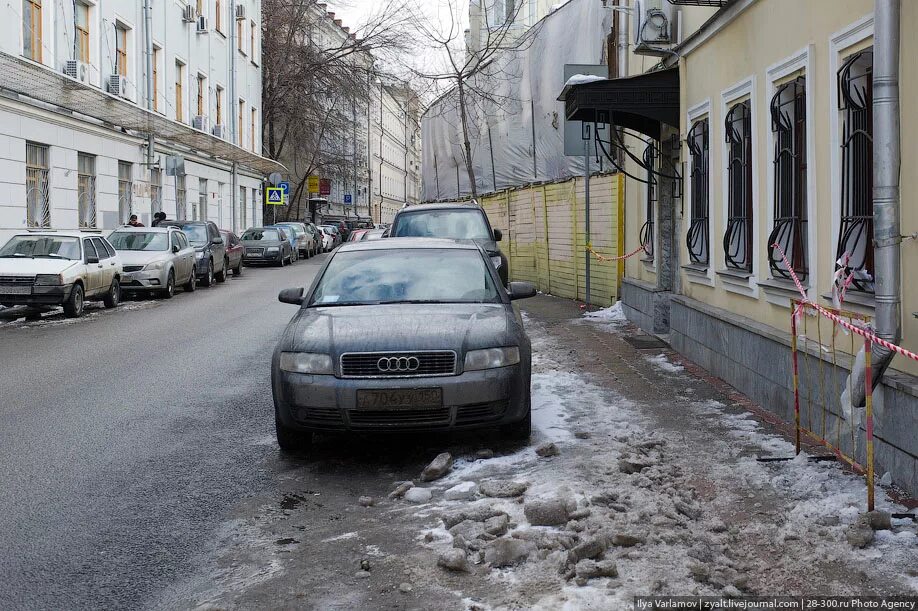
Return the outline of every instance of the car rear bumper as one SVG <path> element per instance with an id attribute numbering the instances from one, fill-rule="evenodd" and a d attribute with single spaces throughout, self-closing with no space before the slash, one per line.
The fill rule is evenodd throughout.
<path id="1" fill-rule="evenodd" d="M 518 422 L 526 416 L 529 404 L 529 371 L 519 365 L 483 371 L 467 372 L 457 376 L 388 379 L 343 379 L 328 375 L 307 375 L 279 371 L 276 361 L 273 370 L 273 390 L 277 416 L 285 426 L 306 431 L 377 431 L 469 429 L 493 427 Z M 442 388 L 442 407 L 431 408 L 363 409 L 357 407 L 357 391 L 364 389 L 402 389 L 407 388 Z"/>
<path id="2" fill-rule="evenodd" d="M 69 298 L 72 288 L 72 284 L 57 286 L 32 286 L 32 292 L 30 295 L 8 294 L 0 293 L 0 303 L 11 305 L 61 305 Z"/>

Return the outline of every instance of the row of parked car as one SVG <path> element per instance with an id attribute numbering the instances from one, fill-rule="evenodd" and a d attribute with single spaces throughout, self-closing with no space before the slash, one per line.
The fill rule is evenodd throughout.
<path id="1" fill-rule="evenodd" d="M 116 229 L 106 236 L 97 231 L 77 231 L 33 230 L 13 236 L 0 250 L 0 306 L 9 307 L 21 305 L 37 307 L 62 306 L 67 317 L 81 317 L 86 301 L 102 301 L 108 309 L 118 306 L 124 293 L 149 294 L 170 299 L 179 287 L 187 292 L 226 281 L 230 273 L 238 277 L 246 266 L 265 264 L 282 266 L 331 250 L 341 243 L 346 226 L 331 223 L 324 225 L 290 222 L 248 229 L 239 236 L 208 221 L 164 220 L 155 227 L 127 226 Z"/>

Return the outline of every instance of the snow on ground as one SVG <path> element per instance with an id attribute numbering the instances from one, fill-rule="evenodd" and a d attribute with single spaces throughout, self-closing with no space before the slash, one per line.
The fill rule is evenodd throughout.
<path id="1" fill-rule="evenodd" d="M 697 400 L 673 391 L 673 402 L 664 406 L 635 402 L 571 368 L 564 352 L 539 325 L 528 322 L 533 344 L 533 437 L 531 445 L 490 459 L 459 458 L 448 475 L 428 485 L 434 498 L 423 506 L 400 505 L 393 513 L 407 510 L 428 524 L 417 536 L 418 545 L 432 557 L 457 547 L 467 552 L 471 572 L 453 574 L 430 563 L 431 582 L 449 578 L 450 590 L 462 600 L 463 609 L 629 609 L 635 595 L 850 594 L 918 592 L 918 579 L 902 572 L 916 565 L 916 534 L 910 520 L 894 520 L 893 531 L 878 531 L 875 541 L 864 550 L 853 549 L 845 537 L 846 528 L 860 516 L 865 504 L 865 481 L 832 463 L 811 461 L 804 455 L 784 462 L 760 462 L 759 457 L 793 457 L 794 446 L 767 431 L 747 413 L 714 400 Z M 508 515 L 509 533 L 497 536 L 474 534 L 474 519 L 455 528 L 473 527 L 473 535 L 459 538 L 445 526 L 442 515 L 488 509 Z M 467 501 L 446 501 L 442 492 L 463 481 L 489 481 L 526 483 L 526 492 L 518 498 L 490 498 L 479 493 Z M 583 542 L 594 542 L 602 549 L 595 558 L 615 561 L 617 577 L 577 577 L 571 560 Z M 497 569 L 484 560 L 485 550 L 509 539 L 533 541 L 525 561 Z M 526 507 L 545 499 L 559 499 L 567 512 L 580 513 L 556 526 L 532 526 L 527 518 Z M 561 454 L 543 459 L 535 452 L 536 445 L 554 441 Z M 660 355 L 649 360 L 669 372 L 683 371 Z M 878 509 L 904 511 L 879 493 Z"/>
<path id="2" fill-rule="evenodd" d="M 627 319 L 622 307 L 622 302 L 618 301 L 610 307 L 591 312 L 584 313 L 584 318 L 603 321 L 627 322 Z"/>
<path id="3" fill-rule="evenodd" d="M 123 302 L 116 308 L 109 310 L 101 303 L 87 303 L 83 315 L 79 318 L 68 318 L 64 316 L 62 308 L 56 308 L 46 312 L 38 314 L 38 319 L 30 320 L 26 317 L 27 311 L 22 308 L 0 308 L 0 328 L 11 328 L 28 329 L 64 326 L 100 318 L 108 312 L 130 311 L 146 309 L 158 306 L 158 302 L 148 300 Z"/>
<path id="4" fill-rule="evenodd" d="M 671 363 L 663 353 L 655 356 L 649 356 L 645 357 L 646 360 L 658 368 L 669 373 L 679 373 L 685 371 L 683 366 Z"/>

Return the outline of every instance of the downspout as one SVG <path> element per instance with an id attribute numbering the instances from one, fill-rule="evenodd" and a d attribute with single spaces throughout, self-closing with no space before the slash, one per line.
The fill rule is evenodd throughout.
<path id="1" fill-rule="evenodd" d="M 237 48 L 242 42 L 236 40 L 237 25 L 236 8 L 235 0 L 230 0 L 229 43 L 230 60 L 229 64 L 231 104 L 230 108 L 235 111 L 231 117 L 231 123 L 233 140 L 238 147 L 243 148 L 242 135 L 239 128 L 240 107 L 236 90 L 236 74 Z M 231 171 L 231 211 L 232 225 L 234 232 L 238 232 L 237 209 L 237 199 L 239 191 L 238 184 L 238 164 L 234 160 Z M 276 222 L 276 207 L 274 211 Z"/>
<path id="2" fill-rule="evenodd" d="M 615 76 L 620 77 L 624 77 L 628 76 L 629 66 L 629 13 L 625 10 L 626 6 L 625 0 L 616 0 L 616 6 L 620 8 L 614 12 L 617 23 L 615 29 L 617 33 L 616 51 L 617 55 L 617 61 L 616 61 L 618 72 Z"/>
<path id="3" fill-rule="evenodd" d="M 154 108 L 153 58 L 152 21 L 152 0 L 144 0 L 143 10 L 144 16 L 144 28 L 146 64 L 146 87 L 147 109 L 152 113 Z M 154 164 L 154 149 L 155 141 L 153 132 L 149 132 L 147 136 L 146 165 L 149 172 L 151 172 L 151 183 Z"/>
<path id="4" fill-rule="evenodd" d="M 874 64 L 873 69 L 873 178 L 875 289 L 875 334 L 894 344 L 901 342 L 900 195 L 900 105 L 899 98 L 900 0 L 875 0 Z M 861 407 L 865 400 L 865 367 L 863 354 L 859 354 L 850 378 L 851 405 Z M 872 363 L 873 384 L 878 384 L 895 353 L 879 345 L 874 345 Z"/>

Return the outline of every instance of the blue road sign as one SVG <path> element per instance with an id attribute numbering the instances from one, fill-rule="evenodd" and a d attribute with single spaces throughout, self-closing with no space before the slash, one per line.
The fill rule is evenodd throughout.
<path id="1" fill-rule="evenodd" d="M 277 184 L 277 188 L 281 189 L 282 195 L 282 202 L 285 206 L 289 200 L 290 188 L 290 183 L 286 181 L 282 181 Z"/>
<path id="2" fill-rule="evenodd" d="M 350 194 L 344 194 L 344 203 L 347 204 L 351 204 L 352 202 L 352 195 Z"/>
<path id="3" fill-rule="evenodd" d="M 283 205 L 283 191 L 279 188 L 274 187 L 270 187 L 266 189 L 267 199 L 267 205 Z"/>

